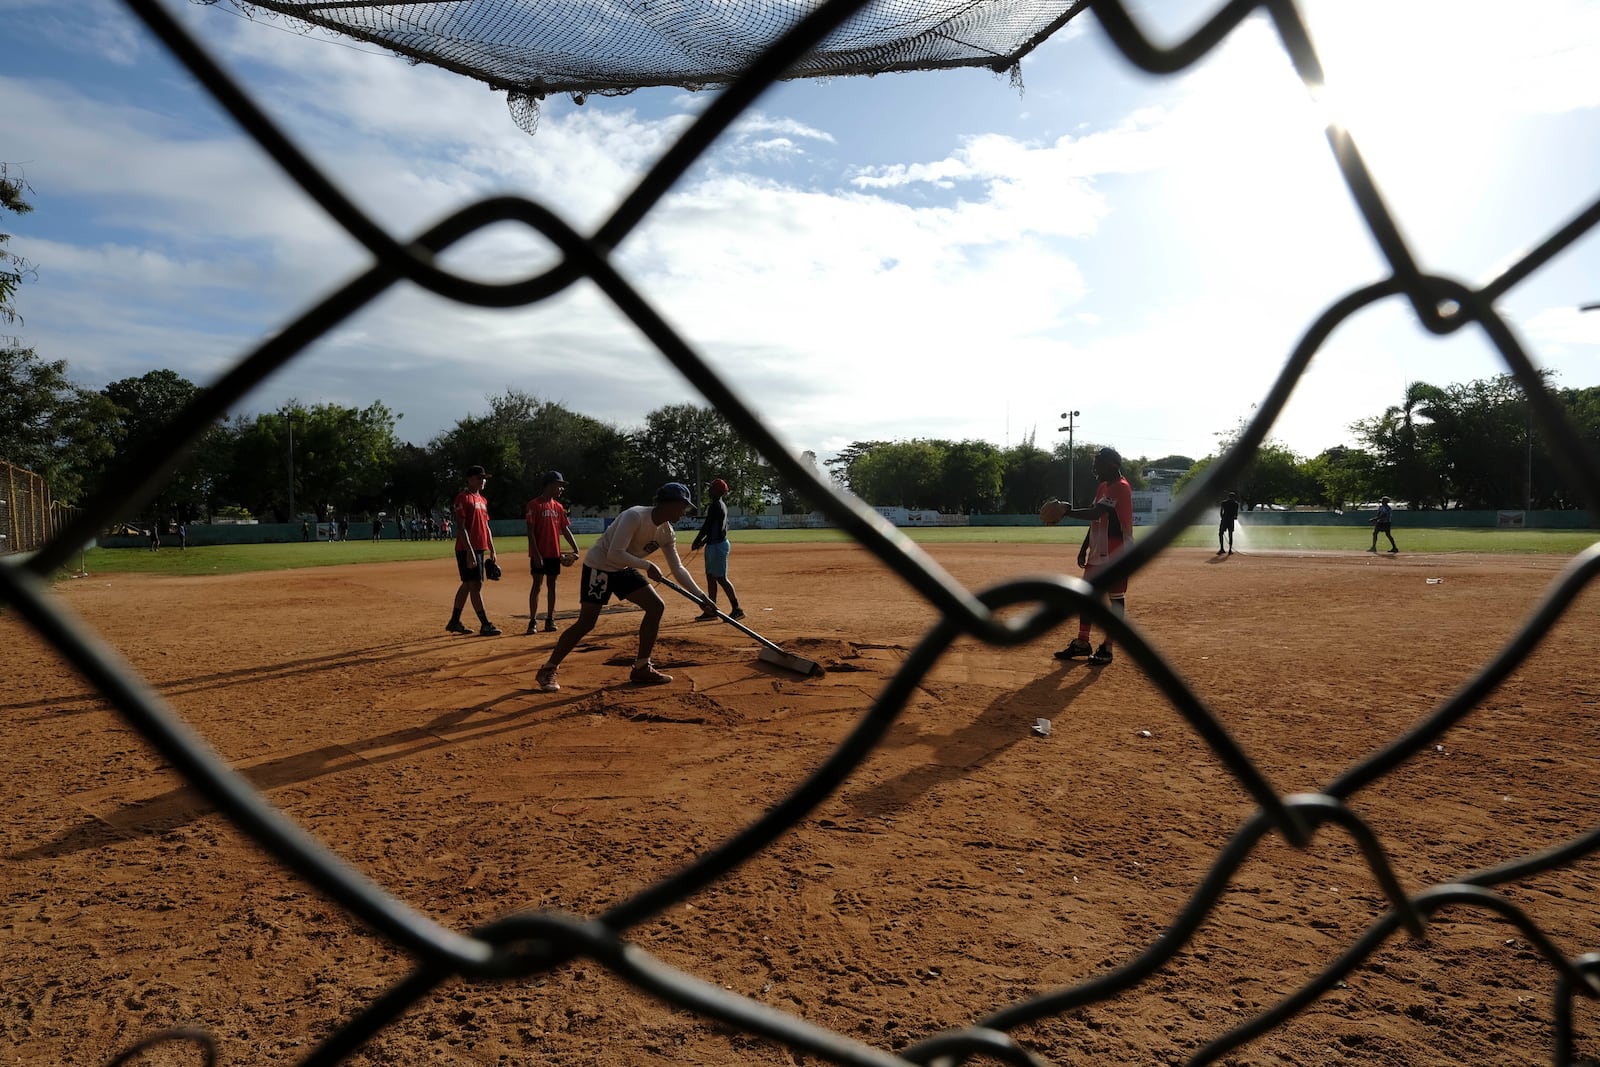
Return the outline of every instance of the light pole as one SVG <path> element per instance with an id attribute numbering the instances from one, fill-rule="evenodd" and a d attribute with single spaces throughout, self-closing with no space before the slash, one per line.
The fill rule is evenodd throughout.
<path id="1" fill-rule="evenodd" d="M 1075 464 L 1074 445 L 1075 419 L 1081 414 L 1076 409 L 1062 413 L 1060 417 L 1067 421 L 1066 425 L 1059 428 L 1058 432 L 1063 431 L 1067 432 L 1069 436 L 1069 497 L 1068 501 L 1069 507 L 1075 507 Z"/>

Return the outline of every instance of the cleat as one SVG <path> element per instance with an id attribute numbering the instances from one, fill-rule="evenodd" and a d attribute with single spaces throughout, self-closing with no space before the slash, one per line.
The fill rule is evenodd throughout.
<path id="1" fill-rule="evenodd" d="M 458 619 L 452 619 L 445 628 L 447 632 L 464 634 L 472 632 Z"/>
<path id="2" fill-rule="evenodd" d="M 1113 660 L 1112 648 L 1109 642 L 1105 642 L 1088 659 L 1089 664 L 1098 666 L 1102 666 L 1111 664 Z"/>
<path id="3" fill-rule="evenodd" d="M 1397 547 L 1393 547 L 1387 551 L 1391 554 L 1395 554 L 1399 552 Z"/>
<path id="4" fill-rule="evenodd" d="M 714 621 L 719 618 L 718 614 L 713 611 L 706 611 L 695 617 L 693 621 L 697 622 Z"/>
<path id="5" fill-rule="evenodd" d="M 1061 660 L 1069 660 L 1077 656 L 1090 657 L 1094 651 L 1087 640 L 1079 638 L 1074 638 L 1067 647 L 1055 653 L 1054 658 Z"/>
<path id="6" fill-rule="evenodd" d="M 532 635 L 538 632 L 538 628 L 536 622 L 530 622 L 524 632 L 525 635 Z"/>
<path id="7" fill-rule="evenodd" d="M 558 629 L 553 619 L 547 618 L 543 628 L 543 632 L 556 632 Z"/>
<path id="8" fill-rule="evenodd" d="M 731 612 L 729 617 L 735 620 L 740 620 L 745 617 L 745 613 L 741 608 L 736 608 Z"/>
<path id="9" fill-rule="evenodd" d="M 503 631 L 491 622 L 484 622 L 478 631 L 481 636 L 499 636 Z"/>
<path id="10" fill-rule="evenodd" d="M 655 685 L 671 683 L 672 677 L 657 670 L 648 660 L 646 663 L 633 667 L 630 676 L 630 680 L 635 683 L 646 685 Z"/>
<path id="11" fill-rule="evenodd" d="M 539 690 L 547 692 L 559 691 L 561 687 L 556 680 L 557 668 L 547 666 L 538 670 L 536 674 L 536 685 Z"/>

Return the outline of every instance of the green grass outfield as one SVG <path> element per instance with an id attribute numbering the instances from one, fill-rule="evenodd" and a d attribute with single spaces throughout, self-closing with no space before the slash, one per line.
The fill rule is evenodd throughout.
<path id="1" fill-rule="evenodd" d="M 82 569 L 90 574 L 145 573 L 187 576 L 415 560 L 453 561 L 452 541 L 415 542 L 354 540 L 335 544 L 326 542 L 199 546 L 184 551 L 169 547 L 153 553 L 143 549 L 91 549 L 82 554 Z M 1600 539 L 1595 531 L 1566 531 L 1397 528 L 1396 539 L 1405 553 L 1537 554 L 1571 556 Z M 1275 526 L 1245 528 L 1235 547 L 1249 550 L 1364 551 L 1370 543 L 1370 531 L 1360 527 Z M 933 527 L 904 529 L 912 540 L 924 544 L 977 543 L 1060 544 L 1075 547 L 1081 540 L 1081 526 L 1054 527 Z M 734 540 L 740 543 L 820 543 L 848 541 L 848 537 L 838 530 L 736 530 Z M 1187 528 L 1175 544 L 1181 547 L 1213 548 L 1217 541 L 1214 525 Z M 526 556 L 526 539 L 521 537 L 498 537 L 497 548 L 502 555 L 514 559 Z M 512 566 L 510 577 L 526 579 L 526 567 Z M 62 573 L 78 572 L 79 560 L 74 556 Z M 598 535 L 579 535 L 579 546 L 587 547 Z"/>

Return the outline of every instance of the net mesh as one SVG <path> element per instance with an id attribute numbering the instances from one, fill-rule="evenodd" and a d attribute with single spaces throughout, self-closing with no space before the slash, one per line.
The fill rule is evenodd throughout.
<path id="1" fill-rule="evenodd" d="M 1600 995 L 1600 954 L 1566 956 L 1508 890 L 1517 880 L 1573 866 L 1600 851 L 1600 826 L 1489 868 L 1453 873 L 1416 892 L 1400 886 L 1384 842 L 1348 801 L 1398 769 L 1476 711 L 1557 625 L 1600 570 L 1600 545 L 1576 555 L 1505 644 L 1416 724 L 1339 773 L 1315 794 L 1279 795 L 1206 704 L 1136 626 L 1102 604 L 1104 589 L 1150 565 L 1238 474 L 1263 441 L 1313 357 L 1337 326 L 1384 300 L 1404 299 L 1433 334 L 1480 330 L 1526 392 L 1535 418 L 1593 514 L 1600 514 L 1600 461 L 1569 422 L 1495 301 L 1600 224 L 1598 199 L 1477 289 L 1420 270 L 1349 137 L 1332 127 L 1328 136 L 1341 172 L 1390 268 L 1386 278 L 1336 299 L 1309 325 L 1239 439 L 1165 520 L 1088 582 L 1071 577 L 1018 579 L 974 595 L 861 503 L 819 480 L 612 266 L 608 254 L 765 85 L 792 72 L 791 61 L 849 22 L 851 4 L 831 5 L 797 37 L 760 54 L 592 235 L 579 234 L 541 204 L 507 197 L 467 204 L 412 243 L 399 242 L 343 197 L 155 0 L 125 1 L 317 203 L 373 252 L 374 263 L 247 354 L 153 440 L 129 456 L 109 487 L 23 565 L 0 564 L 0 597 L 89 682 L 193 787 L 278 861 L 415 960 L 415 970 L 329 1034 L 303 1062 L 328 1065 L 344 1059 L 449 978 L 498 981 L 541 974 L 581 959 L 681 1009 L 829 1062 L 866 1066 L 978 1059 L 1021 1064 L 1040 1062 L 1008 1031 L 1112 997 L 1152 977 L 1185 946 L 1254 850 L 1271 834 L 1302 850 L 1320 825 L 1336 826 L 1357 844 L 1389 907 L 1303 987 L 1205 1044 L 1189 1062 L 1213 1062 L 1323 997 L 1398 931 L 1420 937 L 1433 913 L 1453 905 L 1480 909 L 1513 925 L 1553 980 L 1540 1006 L 1550 1020 L 1552 1063 L 1572 1062 L 1574 999 Z M 443 926 L 363 878 L 279 812 L 190 732 L 166 704 L 67 615 L 44 581 L 116 514 L 153 498 L 194 439 L 269 375 L 392 286 L 408 281 L 467 304 L 505 308 L 542 301 L 580 278 L 589 279 L 782 475 L 937 610 L 939 618 L 842 742 L 801 783 L 733 836 L 597 917 L 527 911 L 463 933 Z M 1039 640 L 1082 612 L 1105 627 L 1255 805 L 1184 906 L 1152 943 L 1095 979 L 995 1008 L 972 1025 L 887 1052 L 739 995 L 666 964 L 625 939 L 629 930 L 715 884 L 810 815 L 871 757 L 918 685 L 959 638 L 1012 647 Z M 1314 49 L 1295 8 L 1286 0 L 1227 4 L 1189 38 L 1167 49 L 1153 45 L 1120 3 L 1102 0 L 1093 7 L 1100 26 L 1131 63 L 1167 74 L 1194 64 L 1258 7 L 1265 10 L 1306 83 L 1320 79 Z M 543 275 L 500 284 L 475 282 L 438 267 L 433 254 L 504 221 L 527 224 L 561 248 L 563 261 Z M 406 20 L 453 10 L 455 33 L 470 38 L 476 12 L 525 10 L 512 5 L 402 5 L 385 14 L 399 36 L 422 34 Z M 118 1058 L 163 1041 L 213 1044 L 205 1035 L 186 1030 L 153 1035 Z M 492 58 L 506 45 L 470 43 L 462 54 Z M 373 12 L 373 4 L 329 4 L 320 12 Z M 725 49 L 729 57 L 760 51 L 742 39 Z"/>
<path id="2" fill-rule="evenodd" d="M 274 13 L 366 41 L 536 100 L 550 93 L 620 93 L 647 86 L 711 87 L 729 84 L 777 42 L 826 7 L 813 0 L 742 0 L 738 2 L 535 0 L 452 0 L 448 2 L 381 3 L 304 0 L 226 0 L 247 14 Z M 1020 58 L 1084 8 L 1087 0 L 876 0 L 855 10 L 794 58 L 780 78 L 806 78 L 962 67 L 1014 70 Z"/>

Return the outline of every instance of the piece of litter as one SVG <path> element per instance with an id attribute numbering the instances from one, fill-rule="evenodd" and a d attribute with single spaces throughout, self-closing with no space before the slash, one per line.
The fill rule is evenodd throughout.
<path id="1" fill-rule="evenodd" d="M 1138 736 L 1142 738 L 1153 738 L 1153 733 L 1148 730 L 1138 730 Z"/>
<path id="2" fill-rule="evenodd" d="M 1043 718 L 1038 718 L 1032 728 L 1032 732 L 1038 736 L 1049 736 L 1051 729 L 1051 723 L 1049 719 Z"/>
<path id="3" fill-rule="evenodd" d="M 1444 580 L 1443 578 L 1425 578 L 1426 584 L 1433 585 L 1442 584 Z"/>

